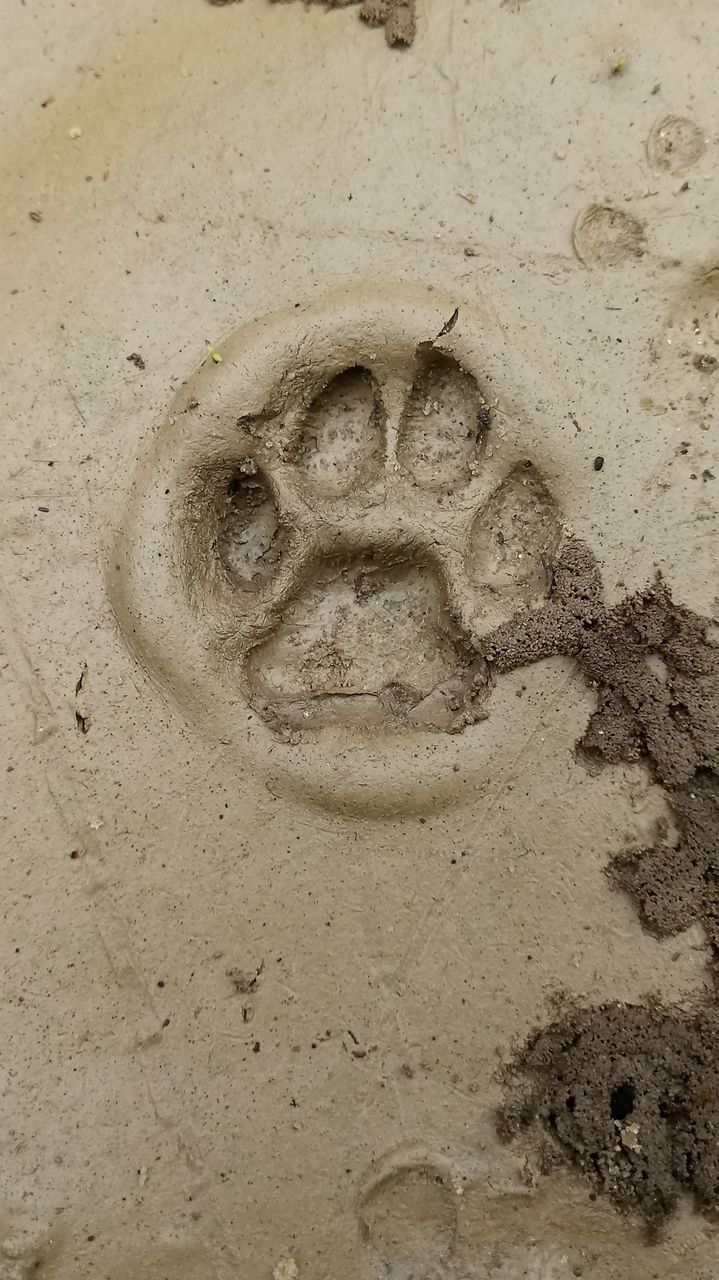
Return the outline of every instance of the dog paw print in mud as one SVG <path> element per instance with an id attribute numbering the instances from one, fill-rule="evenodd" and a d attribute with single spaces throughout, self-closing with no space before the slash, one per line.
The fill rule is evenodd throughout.
<path id="1" fill-rule="evenodd" d="M 491 410 L 482 387 L 451 355 L 428 344 L 415 352 L 410 366 L 385 374 L 359 364 L 326 374 L 308 402 L 300 395 L 285 410 L 239 421 L 235 455 L 210 476 L 200 475 L 198 494 L 213 490 L 202 538 L 209 553 L 206 568 L 233 607 L 232 647 L 252 706 L 272 726 L 312 730 L 339 723 L 362 729 L 381 727 L 455 731 L 481 717 L 487 685 L 484 663 L 478 659 L 472 638 L 510 611 L 546 596 L 547 566 L 560 536 L 556 508 L 530 459 L 520 458 L 501 479 L 485 476 L 491 436 Z M 197 536 L 194 521 L 188 531 L 190 543 Z"/>
<path id="2" fill-rule="evenodd" d="M 243 735 L 267 756 L 278 742 L 301 743 L 322 768 L 337 765 L 336 743 L 372 743 L 376 759 L 384 741 L 394 743 L 380 769 L 384 785 L 399 759 L 397 741 L 446 740 L 486 717 L 491 682 L 481 639 L 513 616 L 544 604 L 552 586 L 552 562 L 563 535 L 560 513 L 552 494 L 563 480 L 546 445 L 547 432 L 533 374 L 516 368 L 497 338 L 478 348 L 474 323 L 430 292 L 367 294 L 360 290 L 305 313 L 263 320 L 221 343 L 223 361 L 209 359 L 185 385 L 138 466 L 112 564 L 111 595 L 126 638 L 143 666 L 224 742 Z M 415 752 L 411 777 L 423 783 Z M 533 398 L 532 414 L 525 413 L 522 395 Z M 332 742 L 324 762 L 317 744 Z"/>

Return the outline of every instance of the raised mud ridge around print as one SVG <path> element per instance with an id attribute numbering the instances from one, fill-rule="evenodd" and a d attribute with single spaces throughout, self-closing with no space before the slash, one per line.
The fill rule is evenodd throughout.
<path id="1" fill-rule="evenodd" d="M 467 775 L 462 732 L 486 720 L 494 679 L 481 647 L 484 636 L 519 613 L 542 608 L 552 591 L 552 562 L 567 539 L 557 491 L 570 486 L 547 444 L 549 423 L 557 418 L 536 377 L 498 331 L 485 331 L 436 291 L 393 288 L 349 290 L 306 311 L 259 321 L 223 342 L 223 364 L 208 363 L 189 379 L 138 464 L 110 564 L 110 592 L 124 635 L 141 664 L 211 734 L 269 768 L 285 765 L 303 793 L 370 807 L 438 803 L 455 792 L 460 769 Z M 486 760 L 496 757 L 496 744 L 484 735 Z M 511 394 L 501 403 L 502 377 Z"/>

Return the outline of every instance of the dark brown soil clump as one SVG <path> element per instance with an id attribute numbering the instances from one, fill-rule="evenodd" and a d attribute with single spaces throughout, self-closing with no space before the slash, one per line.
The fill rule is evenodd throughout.
<path id="1" fill-rule="evenodd" d="M 658 830 L 655 845 L 620 853 L 607 870 L 614 884 L 635 897 L 643 925 L 658 937 L 673 934 L 699 922 L 714 952 L 714 980 L 719 984 L 719 649 L 708 637 L 708 622 L 673 601 L 663 580 L 609 609 L 602 603 L 600 573 L 588 548 L 570 539 L 548 571 L 548 600 L 542 610 L 524 613 L 493 633 L 485 644 L 485 657 L 497 674 L 557 654 L 572 656 L 597 695 L 597 705 L 578 750 L 606 763 L 643 761 L 667 795 L 676 830 Z M 700 1211 L 719 1211 L 719 1007 L 712 1006 L 692 1014 L 650 1005 L 629 1007 L 615 1004 L 573 1013 L 532 1036 L 508 1070 L 506 1103 L 499 1119 L 499 1133 L 507 1139 L 536 1123 L 544 1127 L 562 1150 L 615 1204 L 638 1211 L 653 1231 L 671 1213 L 681 1192 L 691 1192 Z"/>
<path id="2" fill-rule="evenodd" d="M 702 923 L 713 953 L 713 975 L 716 986 L 719 957 L 719 781 L 715 773 L 701 769 L 679 788 L 669 791 L 669 801 L 679 829 L 678 840 L 660 839 L 651 847 L 628 851 L 613 859 L 608 873 L 616 885 L 632 895 L 638 903 L 642 922 L 648 931 L 659 937 L 681 932 L 695 922 Z"/>
<path id="3" fill-rule="evenodd" d="M 508 1072 L 507 1100 L 499 1118 L 499 1135 L 508 1140 L 537 1122 L 545 1127 L 574 1164 L 619 1206 L 640 1213 L 653 1234 L 672 1211 L 682 1193 L 692 1194 L 697 1208 L 706 1212 L 719 1210 L 719 1010 L 713 1008 L 689 1015 L 662 1007 L 611 1005 L 573 1012 L 533 1036 L 519 1054 Z"/>
<path id="4" fill-rule="evenodd" d="M 387 42 L 391 45 L 409 46 L 413 43 L 416 31 L 415 0 L 364 0 L 359 16 L 370 25 L 375 26 L 384 25 Z M 341 5 L 344 0 L 339 0 Z"/>
<path id="5" fill-rule="evenodd" d="M 580 543 L 569 540 L 551 570 L 551 594 L 543 610 L 525 613 L 496 631 L 486 643 L 486 657 L 498 673 L 560 653 L 574 658 L 597 695 L 597 706 L 579 747 L 586 755 L 607 763 L 644 761 L 667 795 L 677 832 L 657 831 L 657 842 L 648 848 L 629 850 L 615 858 L 608 871 L 613 882 L 636 898 L 643 924 L 658 937 L 678 932 L 695 922 L 702 923 L 719 962 L 719 648 L 707 638 L 708 622 L 673 601 L 665 584 L 659 577 L 654 585 L 609 609 L 602 604 L 600 575 L 589 550 Z"/>
<path id="6" fill-rule="evenodd" d="M 415 0 L 304 0 L 305 4 L 323 4 L 327 9 L 348 7 L 357 4 L 361 5 L 359 15 L 369 26 L 384 26 L 387 42 L 392 46 L 408 46 L 413 43 L 416 32 Z M 235 0 L 209 0 L 210 4 L 222 6 L 235 2 Z M 273 0 L 274 3 L 287 3 L 291 0 Z"/>

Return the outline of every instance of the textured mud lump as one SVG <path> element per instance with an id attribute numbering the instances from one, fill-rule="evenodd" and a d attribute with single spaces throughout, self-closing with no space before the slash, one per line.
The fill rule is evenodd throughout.
<path id="1" fill-rule="evenodd" d="M 699 921 L 704 927 L 715 954 L 719 957 L 719 648 L 707 638 L 707 621 L 674 602 L 663 580 L 609 609 L 601 601 L 601 578 L 589 549 L 570 539 L 550 567 L 552 581 L 549 601 L 542 610 L 525 612 L 493 633 L 486 643 L 486 657 L 498 673 L 558 654 L 573 657 L 597 695 L 597 706 L 579 747 L 588 755 L 611 764 L 643 761 L 665 790 L 677 828 L 676 837 L 657 831 L 657 843 L 649 848 L 629 850 L 616 857 L 608 870 L 615 884 L 635 896 L 643 922 L 655 935 L 666 936 Z"/>
<path id="2" fill-rule="evenodd" d="M 371 25 L 384 25 L 388 43 L 392 45 L 412 45 L 416 32 L 415 0 L 365 0 L 360 11 L 360 16 Z"/>
<path id="3" fill-rule="evenodd" d="M 360 17 L 371 26 L 384 26 L 387 42 L 391 45 L 408 46 L 413 43 L 416 32 L 415 0 L 303 0 L 307 4 L 321 4 L 327 9 L 348 7 L 352 5 L 361 4 Z M 226 3 L 230 0 L 210 0 L 211 3 Z M 291 0 L 273 0 L 274 3 L 289 3 Z"/>
<path id="4" fill-rule="evenodd" d="M 508 1140 L 537 1123 L 545 1128 L 567 1156 L 619 1206 L 639 1212 L 651 1229 L 656 1229 L 673 1210 L 681 1193 L 690 1193 L 701 1211 L 719 1210 L 719 1011 L 712 1009 L 686 1015 L 669 1009 L 611 1004 L 599 1008 L 574 1012 L 534 1035 L 512 1063 L 508 1073 L 508 1097 L 499 1119 L 499 1135 Z"/>
<path id="5" fill-rule="evenodd" d="M 714 773 L 702 769 L 680 788 L 668 793 L 680 834 L 677 844 L 666 838 L 647 848 L 626 851 L 612 861 L 608 872 L 615 884 L 636 898 L 644 926 L 658 937 L 668 936 L 684 930 L 697 921 L 702 924 L 713 952 L 715 977 L 719 947 L 719 781 Z"/>
<path id="6" fill-rule="evenodd" d="M 598 705 L 581 745 L 594 757 L 611 762 L 643 760 L 665 790 L 677 829 L 673 837 L 659 830 L 654 846 L 628 851 L 615 858 L 609 869 L 613 881 L 636 898 L 644 925 L 660 937 L 679 931 L 695 922 L 702 923 L 716 958 L 719 952 L 719 652 L 706 636 L 707 623 L 673 602 L 662 582 L 608 612 L 589 635 L 582 652 L 582 667 L 598 688 Z"/>
<path id="7" fill-rule="evenodd" d="M 635 897 L 644 925 L 660 937 L 701 922 L 717 959 L 719 955 L 719 650 L 708 637 L 708 622 L 674 602 L 663 580 L 609 609 L 602 603 L 600 575 L 589 549 L 570 539 L 548 567 L 551 580 L 548 603 L 539 611 L 527 611 L 495 631 L 486 643 L 486 657 L 499 673 L 558 653 L 573 657 L 598 698 L 580 749 L 606 763 L 642 761 L 665 790 L 677 831 L 658 831 L 655 846 L 627 851 L 614 859 L 608 871 L 615 884 Z M 507 1139 L 536 1124 L 548 1131 L 566 1155 L 617 1204 L 637 1210 L 654 1229 L 672 1212 L 680 1193 L 691 1192 L 699 1209 L 719 1210 L 719 1009 L 712 1007 L 688 1014 L 655 1006 L 612 1005 L 573 1013 L 534 1035 L 509 1068 L 507 1101 L 500 1118 L 500 1131 Z"/>

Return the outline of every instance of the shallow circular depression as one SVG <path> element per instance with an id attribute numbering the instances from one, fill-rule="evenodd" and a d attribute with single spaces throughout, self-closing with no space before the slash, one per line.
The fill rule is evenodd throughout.
<path id="1" fill-rule="evenodd" d="M 269 580 L 275 571 L 286 543 L 286 534 L 282 527 L 274 498 L 268 481 L 254 461 L 249 459 L 237 464 L 230 473 L 218 498 L 218 529 L 216 541 L 217 555 L 230 580 L 243 590 L 257 590 Z"/>
<path id="2" fill-rule="evenodd" d="M 381 466 L 384 448 L 384 414 L 377 384 L 369 370 L 357 365 L 336 375 L 319 393 L 303 416 L 294 451 L 294 459 L 299 479 L 303 477 L 308 488 L 320 495 L 341 496 L 363 483 L 367 484 L 375 478 Z"/>
<path id="3" fill-rule="evenodd" d="M 509 620 L 514 613 L 529 605 L 538 606 L 547 599 L 552 589 L 552 563 L 562 537 L 560 512 L 541 476 L 530 460 L 524 460 L 507 475 L 475 518 L 470 531 L 467 554 L 467 570 L 470 580 L 478 591 L 478 601 L 484 612 L 485 626 Z"/>
<path id="4" fill-rule="evenodd" d="M 613 268 L 620 267 L 643 256 L 647 249 L 645 225 L 629 212 L 611 205 L 592 203 L 577 216 L 573 231 L 573 245 L 578 258 L 589 268 Z"/>
<path id="5" fill-rule="evenodd" d="M 490 424 L 490 409 L 477 381 L 450 355 L 442 351 L 420 347 L 417 354 L 415 376 L 400 423 L 397 454 L 400 465 L 416 484 L 430 491 L 448 492 L 467 482 L 471 476 L 472 464 L 481 453 Z"/>
<path id="6" fill-rule="evenodd" d="M 699 161 L 706 149 L 706 138 L 704 132 L 696 122 L 688 117 L 669 114 L 656 123 L 649 135 L 647 142 L 647 158 L 654 169 L 667 171 L 674 174 L 682 173 Z"/>
<path id="7" fill-rule="evenodd" d="M 366 1247 L 378 1277 L 394 1277 L 398 1280 L 422 1279 L 442 1275 L 444 1266 L 450 1259 L 455 1245 L 457 1229 L 457 1215 L 455 1195 L 446 1175 L 438 1169 L 411 1167 L 393 1171 L 372 1188 L 365 1197 L 360 1210 L 360 1237 Z"/>

